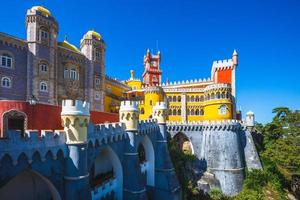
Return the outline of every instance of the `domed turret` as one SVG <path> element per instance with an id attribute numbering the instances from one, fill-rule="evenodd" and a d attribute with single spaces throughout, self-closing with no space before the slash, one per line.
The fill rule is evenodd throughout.
<path id="1" fill-rule="evenodd" d="M 80 50 L 74 45 L 68 42 L 66 38 L 65 38 L 63 42 L 58 42 L 58 45 L 67 49 L 80 53 Z"/>
<path id="2" fill-rule="evenodd" d="M 121 104 L 119 116 L 120 116 L 120 122 L 125 123 L 126 129 L 128 131 L 136 131 L 138 128 L 139 111 L 138 106 L 138 102 L 134 101 L 122 101 Z"/>
<path id="3" fill-rule="evenodd" d="M 155 106 L 154 105 L 152 112 L 153 114 L 153 118 L 156 119 L 159 124 L 165 124 L 167 119 L 168 114 L 168 110 L 167 105 L 165 102 L 157 102 Z"/>
<path id="4" fill-rule="evenodd" d="M 49 17 L 47 16 L 52 16 L 51 12 L 49 10 L 42 6 L 33 6 L 31 9 L 31 11 L 39 12 L 40 13 L 44 16 Z"/>

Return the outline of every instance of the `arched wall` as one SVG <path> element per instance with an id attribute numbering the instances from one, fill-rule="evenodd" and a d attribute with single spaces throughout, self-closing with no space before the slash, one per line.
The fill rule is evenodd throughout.
<path id="1" fill-rule="evenodd" d="M 107 146 L 103 148 L 98 155 L 95 160 L 95 173 L 103 170 L 107 170 L 110 165 L 113 167 L 116 178 L 117 184 L 116 191 L 117 199 L 123 199 L 123 171 L 122 166 L 120 160 L 117 155 L 113 150 L 111 147 Z"/>
<path id="2" fill-rule="evenodd" d="M 22 199 L 33 199 L 48 200 L 51 196 L 51 199 L 56 200 L 61 200 L 60 194 L 59 193 L 51 182 L 46 178 L 37 172 L 30 170 L 26 170 L 22 172 L 21 172 L 0 189 L 0 198 L 3 199 L 9 199 L 13 200 Z"/>
<path id="3" fill-rule="evenodd" d="M 178 137 L 182 137 L 188 141 L 192 152 L 191 152 L 193 156 L 195 154 L 193 144 L 191 140 L 185 133 L 181 132 L 178 132 L 174 134 L 173 139 L 176 139 Z"/>
<path id="4" fill-rule="evenodd" d="M 144 147 L 146 156 L 147 164 L 148 162 L 147 177 L 147 185 L 151 186 L 155 186 L 155 154 L 153 146 L 151 141 L 147 135 L 145 135 L 141 141 L 141 143 Z"/>

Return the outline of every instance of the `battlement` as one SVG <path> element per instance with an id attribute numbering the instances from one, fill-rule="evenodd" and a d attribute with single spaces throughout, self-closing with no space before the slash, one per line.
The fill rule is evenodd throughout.
<path id="1" fill-rule="evenodd" d="M 145 89 L 145 93 L 163 93 L 164 92 L 162 88 L 157 84 L 156 86 L 147 86 L 143 89 Z"/>
<path id="2" fill-rule="evenodd" d="M 208 86 L 204 88 L 204 92 L 206 92 L 210 90 L 216 90 L 221 89 L 230 90 L 231 88 L 230 84 L 219 83 L 217 84 L 208 85 Z"/>
<path id="3" fill-rule="evenodd" d="M 211 67 L 216 68 L 220 68 L 229 67 L 233 66 L 233 62 L 232 59 L 226 59 L 224 60 L 214 61 L 213 64 L 213 66 Z"/>
<path id="4" fill-rule="evenodd" d="M 17 165 L 19 156 L 24 154 L 27 157 L 29 164 L 33 159 L 34 154 L 38 153 L 42 161 L 46 159 L 46 154 L 50 152 L 55 159 L 58 152 L 60 149 L 65 156 L 66 154 L 65 146 L 66 140 L 66 135 L 64 131 L 60 130 L 53 131 L 49 130 L 43 130 L 40 137 L 37 130 L 26 130 L 23 136 L 20 131 L 7 131 L 8 138 L 0 140 L 0 161 L 7 154 L 12 160 L 14 165 Z"/>
<path id="5" fill-rule="evenodd" d="M 120 112 L 129 111 L 134 111 L 138 112 L 139 110 L 139 105 L 137 101 L 132 101 L 126 100 L 128 101 L 122 101 L 121 104 L 120 108 Z"/>
<path id="6" fill-rule="evenodd" d="M 214 130 L 219 130 L 236 131 L 242 129 L 241 121 L 232 119 L 233 120 L 229 120 L 209 121 L 199 121 L 186 123 L 176 122 L 171 122 L 167 123 L 167 127 L 168 131 L 174 131 L 178 132 L 183 131 L 195 131 Z"/>
<path id="7" fill-rule="evenodd" d="M 159 130 L 159 128 L 157 122 L 157 120 L 155 119 L 148 119 L 146 120 L 140 120 L 138 124 L 138 133 L 143 134 L 141 135 L 146 134 L 157 133 L 155 132 Z"/>
<path id="8" fill-rule="evenodd" d="M 166 102 L 156 102 L 155 107 L 154 105 L 153 110 L 167 110 L 168 108 Z"/>
<path id="9" fill-rule="evenodd" d="M 62 110 L 61 115 L 79 115 L 88 116 L 90 115 L 89 110 L 90 112 L 90 104 L 87 102 L 83 102 L 79 100 L 73 100 L 67 99 L 62 101 Z"/>
<path id="10" fill-rule="evenodd" d="M 164 87 L 167 86 L 176 86 L 187 85 L 198 84 L 211 82 L 211 79 L 209 78 L 205 78 L 203 79 L 186 80 L 178 81 L 163 83 L 160 85 L 158 85 Z"/>

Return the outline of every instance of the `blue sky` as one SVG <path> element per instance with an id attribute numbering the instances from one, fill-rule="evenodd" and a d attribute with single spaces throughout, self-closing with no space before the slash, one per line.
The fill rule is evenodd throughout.
<path id="1" fill-rule="evenodd" d="M 171 81 L 186 80 L 198 78 L 206 78 L 210 76 L 212 61 L 217 60 L 231 58 L 233 49 L 237 49 L 239 56 L 239 64 L 237 72 L 237 101 L 244 114 L 249 110 L 255 111 L 257 121 L 264 122 L 271 120 L 272 116 L 271 109 L 277 106 L 287 106 L 293 109 L 300 109 L 300 12 L 300 1 L 296 0 L 243 0 L 181 0 L 148 1 L 142 0 L 112 0 L 108 1 L 92 0 L 88 1 L 80 0 L 76 1 L 48 0 L 43 1 L 23 0 L 12 0 L 1 3 L 0 22 L 0 31 L 20 37 L 25 38 L 25 29 L 24 22 L 26 11 L 30 6 L 43 4 L 52 12 L 59 24 L 59 39 L 63 40 L 65 34 L 70 42 L 78 46 L 82 35 L 90 29 L 94 29 L 102 35 L 107 45 L 106 58 L 106 68 L 107 74 L 122 79 L 128 79 L 130 69 L 135 69 L 137 76 L 141 74 L 143 69 L 143 56 L 147 48 L 156 52 L 158 40 L 158 47 L 162 54 L 163 80 L 167 78 Z"/>

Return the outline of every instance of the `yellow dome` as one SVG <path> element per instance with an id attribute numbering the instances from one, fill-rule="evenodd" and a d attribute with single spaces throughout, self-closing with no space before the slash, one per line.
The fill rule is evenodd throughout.
<path id="1" fill-rule="evenodd" d="M 35 6 L 31 8 L 33 9 L 32 10 L 38 11 L 42 13 L 42 15 L 47 16 L 51 16 L 51 12 L 47 9 L 42 6 Z"/>
<path id="2" fill-rule="evenodd" d="M 89 31 L 88 31 L 86 35 L 91 36 L 97 39 L 97 40 L 101 40 L 102 37 L 101 36 L 98 32 L 91 30 Z"/>
<path id="3" fill-rule="evenodd" d="M 58 45 L 73 51 L 80 53 L 80 51 L 75 45 L 71 44 L 66 40 L 62 41 L 64 42 L 59 42 Z"/>

